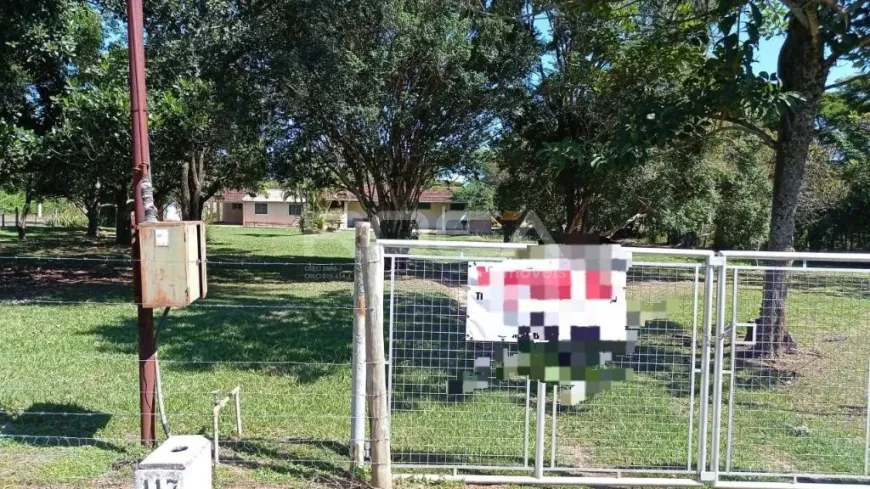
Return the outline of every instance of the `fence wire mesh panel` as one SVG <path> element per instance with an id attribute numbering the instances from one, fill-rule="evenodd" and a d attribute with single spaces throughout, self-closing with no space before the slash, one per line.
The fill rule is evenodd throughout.
<path id="1" fill-rule="evenodd" d="M 401 250 L 411 255 L 387 254 L 385 293 L 391 336 L 391 439 L 394 462 L 401 468 L 435 471 L 446 468 L 492 471 L 506 473 L 533 469 L 537 415 L 537 384 L 522 378 L 500 380 L 490 371 L 486 387 L 461 393 L 449 393 L 448 382 L 466 379 L 475 371 L 475 358 L 495 358 L 496 349 L 516 353 L 516 343 L 469 341 L 465 331 L 469 264 L 499 261 L 516 255 L 514 250 L 492 249 L 438 249 L 430 256 L 420 248 Z M 543 451 L 547 473 L 571 472 L 697 475 L 701 361 L 701 333 L 704 316 L 705 263 L 694 260 L 671 263 L 634 263 L 628 274 L 627 299 L 668 306 L 667 316 L 647 323 L 641 328 L 637 347 L 633 354 L 611 359 L 610 365 L 632 368 L 637 374 L 628 382 L 621 383 L 574 406 L 559 404 L 558 389 L 548 388 L 544 424 L 547 434 Z"/>
<path id="2" fill-rule="evenodd" d="M 448 382 L 474 371 L 476 357 L 494 354 L 501 343 L 466 341 L 465 327 L 468 259 L 416 258 L 387 255 L 389 279 L 386 283 L 391 329 L 391 445 L 394 463 L 436 466 L 477 466 L 522 467 L 528 463 L 528 425 L 527 384 L 526 380 L 502 381 L 490 376 L 488 389 L 467 393 L 448 393 Z"/>
<path id="3" fill-rule="evenodd" d="M 704 265 L 678 264 L 645 264 L 638 261 L 628 270 L 626 299 L 642 301 L 646 305 L 667 303 L 668 312 L 665 317 L 647 322 L 639 329 L 638 342 L 633 354 L 614 357 L 609 365 L 629 368 L 635 373 L 628 381 L 615 383 L 609 389 L 575 405 L 557 405 L 558 415 L 555 420 L 557 435 L 549 440 L 555 441 L 555 468 L 606 471 L 618 470 L 658 473 L 682 473 L 697 472 L 697 442 L 699 413 L 701 328 L 703 312 Z"/>
<path id="4" fill-rule="evenodd" d="M 868 475 L 868 403 L 868 362 L 870 358 L 870 271 L 865 269 L 833 268 L 785 268 L 772 264 L 768 266 L 728 266 L 725 348 L 722 360 L 727 368 L 722 380 L 727 406 L 723 407 L 720 468 L 726 475 L 748 476 L 771 473 L 816 478 L 827 476 L 847 476 L 860 477 Z"/>
<path id="5" fill-rule="evenodd" d="M 221 230 L 210 243 L 208 296 L 183 309 L 172 309 L 162 322 L 162 310 L 154 310 L 158 332 L 160 373 L 166 418 L 173 434 L 201 434 L 214 440 L 215 402 L 228 399 L 217 415 L 220 462 L 216 477 L 221 483 L 246 487 L 304 481 L 347 479 L 350 420 L 350 350 L 353 307 L 353 236 L 323 259 L 324 248 L 292 250 L 301 256 L 285 256 L 282 252 L 294 242 L 287 231 L 239 229 Z M 132 266 L 125 249 L 102 244 L 98 247 L 70 245 L 70 249 L 36 249 L 0 260 L 0 486 L 67 487 L 128 487 L 134 466 L 149 450 L 139 445 L 139 392 L 136 309 L 132 302 Z M 232 390 L 238 385 L 240 413 L 237 419 Z M 155 423 L 159 440 L 165 439 L 159 415 Z M 243 254 L 242 245 L 253 250 Z"/>

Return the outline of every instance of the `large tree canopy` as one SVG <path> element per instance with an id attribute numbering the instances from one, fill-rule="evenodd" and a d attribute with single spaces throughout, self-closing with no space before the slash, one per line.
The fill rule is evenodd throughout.
<path id="1" fill-rule="evenodd" d="M 386 236 L 407 236 L 410 232 L 410 214 L 415 210 L 420 193 L 440 175 L 462 170 L 474 152 L 491 140 L 498 127 L 497 115 L 510 107 L 540 49 L 530 34 L 530 27 L 514 21 L 523 2 L 496 2 L 486 13 L 466 9 L 460 2 L 435 0 L 413 1 L 310 2 L 283 0 L 263 7 L 252 30 L 258 37 L 259 52 L 252 54 L 252 61 L 261 67 L 278 122 L 274 125 L 275 173 L 290 181 L 300 174 L 322 174 L 355 195 Z"/>

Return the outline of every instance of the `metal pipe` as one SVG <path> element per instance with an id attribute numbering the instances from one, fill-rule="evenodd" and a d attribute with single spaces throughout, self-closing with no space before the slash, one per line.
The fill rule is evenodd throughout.
<path id="1" fill-rule="evenodd" d="M 395 259 L 392 258 L 390 270 L 390 299 L 389 299 L 388 350 L 386 354 L 387 361 L 389 362 L 389 369 L 387 381 L 388 407 L 391 413 L 392 405 L 392 393 L 394 370 L 393 354 L 394 346 L 395 289 Z M 384 266 L 384 260 L 381 258 L 381 266 Z M 382 270 L 380 275 L 383 275 Z"/>
<path id="2" fill-rule="evenodd" d="M 725 489 L 867 489 L 867 485 L 851 484 L 812 483 L 764 482 L 760 481 L 715 481 L 711 487 Z"/>
<path id="3" fill-rule="evenodd" d="M 865 414 L 866 418 L 865 439 L 865 462 L 864 475 L 870 475 L 870 357 L 868 357 L 867 387 L 866 398 L 866 405 Z"/>
<path id="4" fill-rule="evenodd" d="M 240 386 L 236 386 L 231 392 L 234 400 L 234 409 L 236 428 L 236 433 L 238 437 L 242 437 L 241 405 L 240 407 Z"/>
<path id="5" fill-rule="evenodd" d="M 229 398 L 227 396 L 221 400 L 216 402 L 213 407 L 213 456 L 215 465 L 219 465 L 219 415 L 221 410 L 228 402 Z"/>
<path id="6" fill-rule="evenodd" d="M 692 324 L 691 353 L 690 382 L 688 435 L 687 442 L 687 470 L 692 470 L 692 454 L 694 430 L 694 411 L 696 377 L 695 364 L 697 352 L 698 308 L 699 276 L 699 266 L 695 265 L 693 285 L 693 301 Z"/>
<path id="7" fill-rule="evenodd" d="M 504 485 L 513 484 L 601 486 L 612 485 L 626 487 L 705 487 L 701 482 L 689 479 L 661 478 L 628 478 L 606 477 L 547 477 L 539 478 L 527 476 L 493 475 L 460 475 L 456 476 L 427 474 L 423 475 L 415 474 L 396 474 L 394 478 L 405 479 L 414 479 L 435 482 L 443 481 L 462 482 L 473 484 L 487 484 Z"/>
<path id="8" fill-rule="evenodd" d="M 539 480 L 544 477 L 544 454 L 545 432 L 546 400 L 546 385 L 543 381 L 538 381 L 536 412 L 536 431 L 535 458 L 534 477 Z"/>
<path id="9" fill-rule="evenodd" d="M 731 251 L 721 251 L 718 255 L 731 259 L 752 259 L 778 261 L 783 261 L 804 260 L 814 262 L 870 262 L 870 253 L 835 253 L 813 252 L 789 252 L 767 251 L 733 250 Z"/>
<path id="10" fill-rule="evenodd" d="M 523 466 L 528 468 L 529 462 L 529 440 L 530 418 L 530 409 L 531 381 L 527 376 L 526 381 L 525 413 L 524 420 L 523 454 Z"/>
<path id="11" fill-rule="evenodd" d="M 392 464 L 393 468 L 402 469 L 413 469 L 418 471 L 422 469 L 437 470 L 466 470 L 485 471 L 520 472 L 529 472 L 531 468 L 518 465 L 499 465 L 459 464 L 427 464 L 401 463 L 399 464 Z M 545 467 L 543 472 L 558 472 L 571 473 L 575 472 L 586 473 L 604 473 L 609 474 L 617 472 L 635 474 L 678 475 L 688 475 L 695 474 L 695 472 L 682 469 L 678 470 L 672 469 L 618 469 L 597 467 L 572 467 L 558 466 L 556 467 Z"/>
<path id="12" fill-rule="evenodd" d="M 144 49 L 144 30 L 142 0 L 127 0 L 129 59 L 129 83 L 130 91 L 133 187 L 135 226 L 145 221 L 145 210 L 140 182 L 148 178 L 150 161 L 148 144 Z M 139 372 L 140 412 L 140 442 L 146 446 L 152 446 L 156 439 L 155 426 L 155 399 L 156 367 L 155 363 L 156 345 L 152 309 L 137 305 Z M 142 290 L 142 281 L 140 266 L 133 266 L 134 297 L 137 304 L 141 304 Z M 139 264 L 139 252 L 138 231 L 134 228 L 132 244 L 132 253 L 133 263 Z"/>
<path id="13" fill-rule="evenodd" d="M 557 411 L 558 389 L 558 385 L 553 385 L 553 392 L 552 416 L 551 427 L 551 454 L 550 467 L 554 469 L 556 462 L 556 443 L 557 437 L 556 433 L 557 425 Z"/>
<path id="14" fill-rule="evenodd" d="M 738 270 L 734 268 L 732 282 L 732 314 L 730 367 L 728 413 L 728 420 L 726 446 L 726 451 L 725 470 L 730 472 L 732 455 L 733 435 L 734 400 L 735 394 L 736 360 L 736 351 L 737 337 L 736 333 L 738 321 L 738 285 L 739 279 Z"/>
<path id="15" fill-rule="evenodd" d="M 520 250 L 528 248 L 529 244 L 515 243 L 481 242 L 464 241 L 418 240 L 380 239 L 376 242 L 384 247 L 432 248 L 431 249 L 453 248 L 472 249 L 476 248 L 495 249 Z"/>
<path id="16" fill-rule="evenodd" d="M 717 298 L 716 327 L 714 361 L 715 373 L 713 395 L 713 428 L 711 444 L 712 448 L 710 470 L 715 473 L 720 470 L 719 461 L 720 451 L 722 389 L 723 383 L 724 325 L 725 321 L 726 275 L 725 259 L 723 257 L 718 265 Z"/>
<path id="17" fill-rule="evenodd" d="M 698 457 L 698 472 L 704 472 L 707 468 L 707 450 L 708 414 L 710 375 L 710 342 L 712 322 L 713 294 L 713 285 L 712 260 L 708 260 L 705 270 L 705 304 L 702 335 L 701 387 L 701 392 L 699 413 L 700 419 Z"/>

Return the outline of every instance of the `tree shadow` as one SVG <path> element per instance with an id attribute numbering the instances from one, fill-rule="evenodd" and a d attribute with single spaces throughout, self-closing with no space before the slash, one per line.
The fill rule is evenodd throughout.
<path id="1" fill-rule="evenodd" d="M 209 370 L 220 364 L 231 365 L 235 368 L 262 371 L 268 374 L 289 375 L 304 383 L 310 383 L 346 368 L 350 360 L 352 336 L 352 301 L 350 290 L 322 292 L 311 298 L 283 300 L 279 297 L 264 298 L 255 294 L 254 299 L 234 294 L 225 301 L 207 299 L 180 310 L 171 311 L 158 332 L 160 360 L 168 369 Z M 81 334 L 100 336 L 101 350 L 134 355 L 137 351 L 136 318 L 132 313 L 129 318 L 101 325 Z"/>
<path id="2" fill-rule="evenodd" d="M 117 452 L 126 452 L 123 448 L 95 438 L 95 434 L 107 426 L 111 418 L 111 414 L 92 411 L 75 404 L 65 404 L 40 402 L 31 404 L 26 410 L 14 413 L 7 411 L 0 412 L 0 435 L 13 439 L 19 442 L 37 446 L 53 447 L 90 446 Z"/>

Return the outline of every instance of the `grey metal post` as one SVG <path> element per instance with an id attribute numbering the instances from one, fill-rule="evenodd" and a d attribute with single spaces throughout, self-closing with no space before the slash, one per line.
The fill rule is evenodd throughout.
<path id="1" fill-rule="evenodd" d="M 538 381 L 536 420 L 535 462 L 534 473 L 534 477 L 539 479 L 543 478 L 544 458 L 546 403 L 546 385 L 543 381 Z"/>
<path id="2" fill-rule="evenodd" d="M 739 281 L 738 268 L 733 269 L 732 286 L 732 310 L 731 335 L 731 349 L 729 387 L 728 414 L 728 419 L 726 445 L 726 450 L 725 471 L 731 471 L 731 464 L 733 433 L 733 420 L 734 408 L 736 365 L 736 330 L 739 317 L 738 312 L 738 285 Z"/>
<path id="3" fill-rule="evenodd" d="M 707 446 L 708 420 L 709 389 L 710 385 L 710 341 L 712 321 L 713 299 L 713 274 L 712 267 L 716 257 L 710 256 L 707 260 L 705 271 L 704 296 L 704 311 L 702 331 L 701 390 L 699 411 L 700 423 L 699 431 L 698 464 L 699 471 L 702 475 L 707 469 Z"/>
<path id="4" fill-rule="evenodd" d="M 713 399 L 713 422 L 711 464 L 711 471 L 717 474 L 720 469 L 719 464 L 720 448 L 722 395 L 723 387 L 723 357 L 726 291 L 726 277 L 725 258 L 720 256 L 717 262 L 718 271 L 717 294 L 717 304 L 714 363 L 715 365 Z"/>
<path id="5" fill-rule="evenodd" d="M 524 424 L 523 455 L 524 467 L 528 467 L 529 457 L 529 444 L 530 414 L 531 379 L 527 378 L 526 381 L 525 406 Z"/>
<path id="6" fill-rule="evenodd" d="M 868 377 L 866 399 L 866 408 L 865 412 L 866 418 L 865 447 L 865 462 L 864 475 L 870 475 L 870 357 L 868 357 Z"/>
<path id="7" fill-rule="evenodd" d="M 557 411 L 558 389 L 558 385 L 554 385 L 553 388 L 552 416 L 551 427 L 551 454 L 550 467 L 555 469 L 556 459 L 556 449 L 557 435 L 556 431 L 557 427 Z"/>
<path id="8" fill-rule="evenodd" d="M 697 265 L 694 270 L 693 285 L 692 333 L 691 348 L 690 393 L 689 406 L 689 419 L 687 449 L 687 470 L 692 470 L 692 455 L 694 431 L 695 413 L 695 398 L 696 376 L 695 364 L 697 353 L 698 309 L 699 277 L 699 268 Z"/>
<path id="9" fill-rule="evenodd" d="M 365 257 L 365 251 L 370 244 L 370 224 L 366 222 L 358 222 L 355 227 L 356 237 L 354 276 L 354 305 L 353 328 L 352 357 L 351 427 L 351 442 L 350 451 L 353 467 L 361 467 L 364 462 L 365 426 L 366 413 L 365 409 L 366 379 L 365 325 L 366 304 L 363 280 L 363 261 Z"/>

